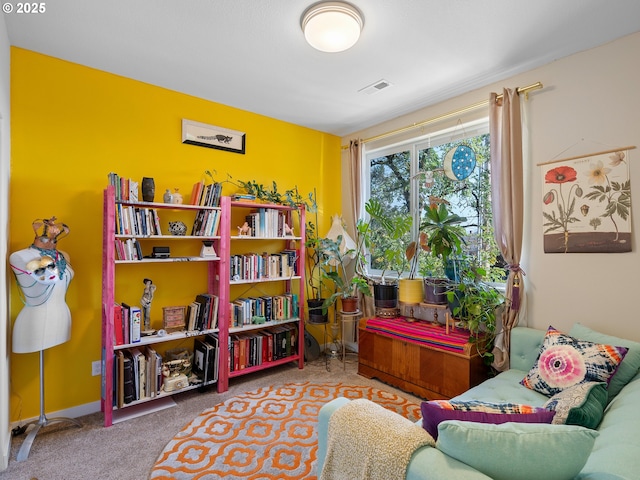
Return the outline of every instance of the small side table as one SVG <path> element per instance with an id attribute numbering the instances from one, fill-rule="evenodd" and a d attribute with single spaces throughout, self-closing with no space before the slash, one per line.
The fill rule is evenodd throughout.
<path id="1" fill-rule="evenodd" d="M 340 317 L 341 325 L 341 334 L 342 352 L 342 356 L 343 370 L 346 370 L 346 359 L 347 351 L 346 353 L 345 332 L 345 324 L 357 324 L 362 317 L 362 313 L 359 309 L 354 312 L 345 312 L 340 310 L 338 313 Z M 357 326 L 354 330 L 357 336 Z"/>

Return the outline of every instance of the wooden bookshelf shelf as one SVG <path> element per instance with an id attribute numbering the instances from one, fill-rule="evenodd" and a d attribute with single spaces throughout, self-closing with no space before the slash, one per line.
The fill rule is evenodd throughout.
<path id="1" fill-rule="evenodd" d="M 158 387 L 149 396 L 123 402 L 119 389 L 121 385 L 119 376 L 123 355 L 139 349 L 144 354 L 155 351 L 155 346 L 186 348 L 204 343 L 195 340 L 215 339 L 217 377 L 206 386 L 216 383 L 218 393 L 228 390 L 229 379 L 293 362 L 301 369 L 304 365 L 304 310 L 305 208 L 249 202 L 234 202 L 228 197 L 220 197 L 218 206 L 133 202 L 116 199 L 116 188 L 111 184 L 104 192 L 102 330 L 103 366 L 101 407 L 105 426 L 174 405 L 173 395 L 205 386 L 201 383 L 193 384 L 167 392 L 160 388 L 161 379 L 157 370 Z M 145 278 L 146 271 L 153 268 L 154 280 L 159 272 L 171 279 L 174 273 L 189 268 L 206 276 L 206 294 L 217 297 L 217 324 L 209 323 L 216 328 L 172 332 L 160 337 L 156 334 L 141 337 L 137 342 L 117 340 L 116 292 L 128 291 L 134 276 Z M 279 276 L 231 280 L 231 260 L 234 255 L 249 255 L 257 245 L 277 260 Z M 277 318 L 263 323 L 249 323 L 242 326 L 234 326 L 233 302 L 253 293 L 251 308 L 263 308 L 273 296 L 272 312 L 264 318 Z M 165 235 L 165 225 L 159 220 L 166 215 L 181 217 L 192 218 L 191 232 L 206 232 L 210 235 Z M 238 226 L 253 215 L 258 229 L 269 233 L 258 236 L 236 235 Z M 171 253 L 177 255 L 166 258 L 148 258 L 142 250 L 158 246 L 171 241 Z M 216 255 L 205 257 L 188 254 L 201 251 L 203 241 L 211 241 Z M 241 345 L 245 360 L 236 364 L 235 347 Z M 289 231 L 283 224 L 293 227 L 297 235 L 272 234 L 276 229 L 283 232 Z M 189 263 L 207 265 L 203 267 L 189 267 Z M 166 368 L 168 364 L 163 358 L 160 367 Z M 200 228 L 213 223 L 217 228 Z M 186 265 L 175 270 L 177 262 Z M 194 354 L 193 369 L 198 360 Z M 264 312 L 251 313 L 257 317 Z M 275 218 L 278 225 L 270 224 Z"/>

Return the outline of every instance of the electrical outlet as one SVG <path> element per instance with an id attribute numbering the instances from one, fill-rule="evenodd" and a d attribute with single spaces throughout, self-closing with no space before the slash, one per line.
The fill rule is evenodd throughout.
<path id="1" fill-rule="evenodd" d="M 101 361 L 97 360 L 99 361 L 93 361 L 91 365 L 92 367 L 92 376 L 96 376 L 101 375 Z"/>

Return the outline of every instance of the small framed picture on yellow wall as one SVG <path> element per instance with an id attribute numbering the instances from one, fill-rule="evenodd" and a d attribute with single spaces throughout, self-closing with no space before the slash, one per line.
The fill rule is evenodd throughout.
<path id="1" fill-rule="evenodd" d="M 182 119 L 182 143 L 210 148 L 218 149 L 235 153 L 245 154 L 246 133 L 221 127 L 206 124 L 185 119 Z"/>

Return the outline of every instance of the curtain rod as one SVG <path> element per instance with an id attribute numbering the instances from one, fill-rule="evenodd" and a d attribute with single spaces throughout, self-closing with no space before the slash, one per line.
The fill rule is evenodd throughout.
<path id="1" fill-rule="evenodd" d="M 462 108 L 433 118 L 388 132 L 361 140 L 361 143 L 366 143 L 377 140 L 409 131 L 413 129 L 418 128 L 455 116 L 472 111 L 485 106 L 489 106 L 489 100 L 485 100 Z M 517 88 L 517 94 L 524 93 L 526 94 L 530 91 L 543 88 L 542 82 L 536 82 L 536 83 L 523 87 Z M 350 145 L 342 145 L 342 149 L 348 149 Z M 500 94 L 495 97 L 500 100 L 504 95 Z"/>

